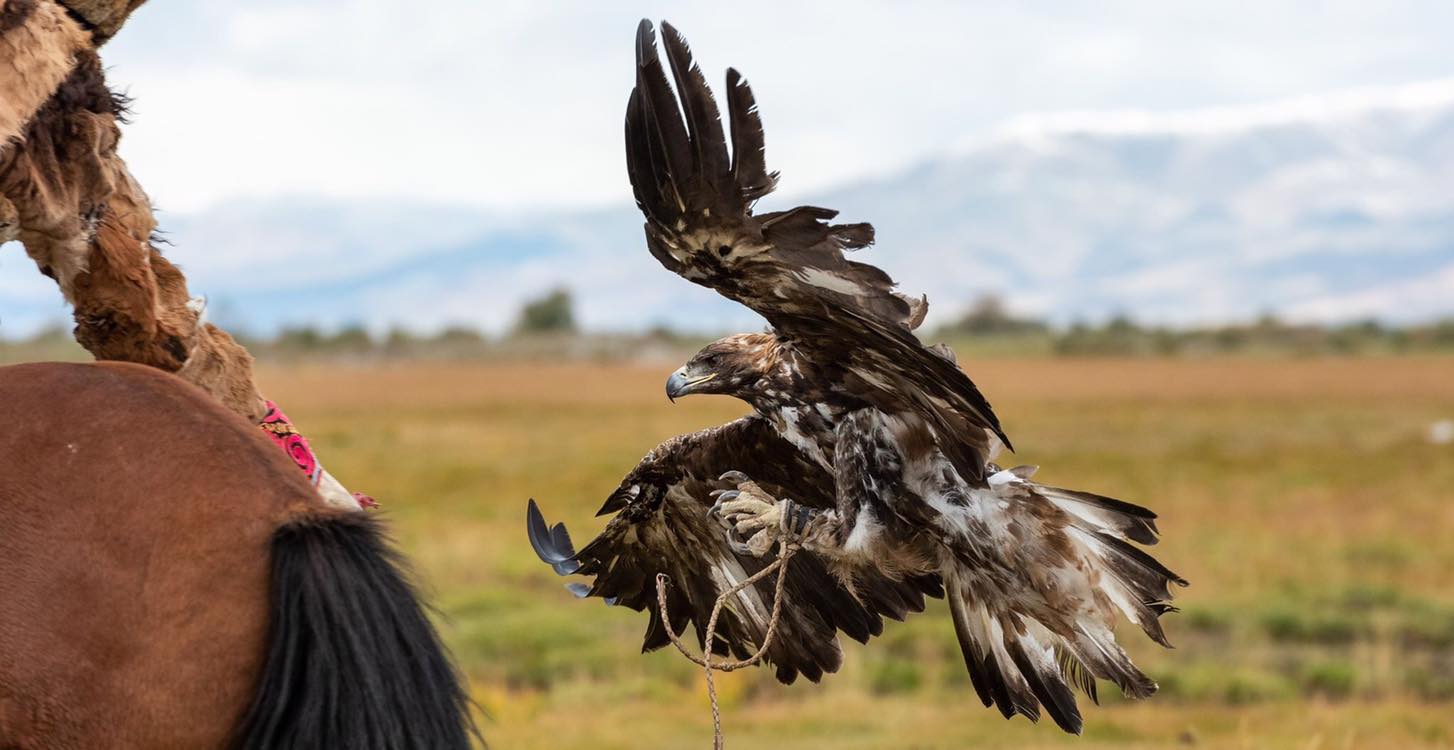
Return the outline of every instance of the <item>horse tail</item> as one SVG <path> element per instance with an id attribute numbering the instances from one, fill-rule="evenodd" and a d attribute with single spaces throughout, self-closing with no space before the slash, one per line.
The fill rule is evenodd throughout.
<path id="1" fill-rule="evenodd" d="M 472 704 L 460 676 L 428 618 L 403 561 L 373 518 L 363 512 L 326 512 L 294 518 L 278 528 L 272 538 L 270 625 L 266 659 L 254 701 L 236 733 L 234 745 L 240 750 L 279 750 L 329 747 L 372 750 L 468 748 L 478 733 L 471 717 Z"/>

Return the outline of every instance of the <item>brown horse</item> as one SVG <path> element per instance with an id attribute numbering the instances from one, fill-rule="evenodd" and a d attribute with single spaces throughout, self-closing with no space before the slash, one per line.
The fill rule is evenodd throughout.
<path id="1" fill-rule="evenodd" d="M 0 749 L 126 748 L 464 748 L 474 736 L 467 693 L 377 522 L 364 513 L 327 507 L 293 464 L 250 423 L 176 377 L 139 365 L 102 363 L 94 365 L 37 364 L 0 368 L 0 619 Z"/>

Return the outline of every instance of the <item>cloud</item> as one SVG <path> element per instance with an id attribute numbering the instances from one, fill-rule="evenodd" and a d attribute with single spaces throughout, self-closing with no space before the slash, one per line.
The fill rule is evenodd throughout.
<path id="1" fill-rule="evenodd" d="M 643 251 L 622 160 L 621 115 L 632 80 L 632 37 L 638 13 L 671 19 L 687 34 L 711 82 L 734 64 L 752 80 L 767 125 L 769 165 L 785 174 L 775 206 L 813 199 L 879 224 L 882 247 L 867 258 L 933 298 L 934 321 L 945 320 L 976 292 L 999 291 L 1022 308 L 1062 319 L 1123 311 L 1177 321 L 1245 317 L 1278 305 L 1323 318 L 1343 310 L 1437 310 L 1443 276 L 1368 278 L 1370 252 L 1414 263 L 1422 275 L 1450 231 L 1447 208 L 1454 170 L 1437 168 L 1421 111 L 1446 118 L 1454 88 L 1445 30 L 1454 27 L 1454 5 L 1442 2 L 1266 4 L 1253 14 L 1220 2 L 904 3 L 647 2 L 627 11 L 610 3 L 443 0 L 417 4 L 363 0 L 192 0 L 147 4 L 105 52 L 112 82 L 135 95 L 137 113 L 121 147 L 156 202 L 195 292 L 212 294 L 217 312 L 264 329 L 289 322 L 439 325 L 466 321 L 501 330 L 523 297 L 564 282 L 577 291 L 586 323 L 604 329 L 667 322 L 689 328 L 756 327 L 756 317 L 664 272 Z M 57 294 L 15 247 L 0 253 L 0 326 L 9 331 L 65 314 Z"/>
<path id="2" fill-rule="evenodd" d="M 1349 321 L 1370 318 L 1399 322 L 1419 321 L 1450 314 L 1454 294 L 1454 262 L 1435 272 L 1415 278 L 1403 279 L 1345 293 L 1320 295 L 1294 303 L 1286 309 L 1287 316 L 1294 320 L 1323 321 Z"/>
<path id="3" fill-rule="evenodd" d="M 1454 102 L 1454 77 L 1389 86 L 1375 86 L 1313 94 L 1249 105 L 1213 107 L 1168 111 L 1158 111 L 1145 109 L 1066 111 L 1020 114 L 998 128 L 998 138 L 1033 142 L 1071 134 L 1122 135 L 1202 135 L 1235 134 L 1258 128 L 1314 123 L 1322 125 L 1365 118 L 1371 110 L 1402 114 L 1441 110 Z M 971 147 L 984 145 L 976 140 Z"/>
<path id="4" fill-rule="evenodd" d="M 241 196 L 311 193 L 335 197 L 408 197 L 506 209 L 606 205 L 627 198 L 620 155 L 620 118 L 632 80 L 631 38 L 638 15 L 666 16 L 686 32 L 714 83 L 728 65 L 737 65 L 753 82 L 769 127 L 769 158 L 785 175 L 784 189 L 802 195 L 869 175 L 888 173 L 967 138 L 976 140 L 1019 113 L 1123 109 L 1154 111 L 1240 104 L 1360 86 L 1378 86 L 1450 75 L 1445 29 L 1454 27 L 1454 7 L 1446 3 L 1278 3 L 1251 13 L 1218 2 L 910 3 L 647 2 L 631 8 L 585 1 L 550 3 L 441 0 L 418 5 L 377 0 L 252 1 L 192 0 L 145 6 L 106 51 L 112 79 L 137 95 L 139 113 L 123 148 L 161 205 L 187 212 Z"/>

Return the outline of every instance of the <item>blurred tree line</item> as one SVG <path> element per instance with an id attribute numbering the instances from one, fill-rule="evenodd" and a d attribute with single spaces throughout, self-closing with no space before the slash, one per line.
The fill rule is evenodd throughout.
<path id="1" fill-rule="evenodd" d="M 1061 356 L 1161 356 L 1235 354 L 1289 354 L 1293 355 L 1390 354 L 1422 352 L 1454 352 L 1454 316 L 1423 325 L 1391 326 L 1372 319 L 1336 325 L 1285 322 L 1270 312 L 1249 323 L 1182 328 L 1142 325 L 1123 313 L 1098 324 L 1078 322 L 1058 331 L 1043 321 L 1011 315 L 1002 299 L 986 295 L 975 302 L 961 318 L 936 330 L 926 338 L 943 340 L 972 349 L 1040 351 Z"/>
<path id="2" fill-rule="evenodd" d="M 1420 325 L 1392 326 L 1371 320 L 1335 325 L 1293 324 L 1268 313 L 1249 323 L 1187 328 L 1142 325 L 1122 314 L 1099 323 L 1076 323 L 1060 330 L 1041 320 L 1013 313 L 1002 298 L 990 295 L 975 300 L 962 316 L 936 329 L 919 333 L 926 342 L 944 341 L 966 356 L 1188 356 L 1235 355 L 1338 355 L 1454 352 L 1454 317 Z M 594 359 L 671 358 L 694 351 L 716 335 L 679 332 L 658 324 L 639 334 L 586 333 L 580 330 L 571 292 L 559 287 L 524 302 L 507 334 L 491 336 L 472 326 L 454 325 L 426 334 L 397 327 L 378 335 L 359 324 L 329 330 L 311 326 L 288 326 L 271 337 L 239 335 L 239 339 L 260 359 L 483 359 L 487 358 Z M 68 327 L 58 325 L 21 340 L 0 339 L 0 363 L 42 360 L 84 360 L 90 358 L 73 341 Z"/>
<path id="3" fill-rule="evenodd" d="M 576 332 L 573 298 L 567 289 L 557 288 L 537 299 L 527 301 L 522 307 L 514 330 L 518 334 L 529 335 L 569 333 Z"/>

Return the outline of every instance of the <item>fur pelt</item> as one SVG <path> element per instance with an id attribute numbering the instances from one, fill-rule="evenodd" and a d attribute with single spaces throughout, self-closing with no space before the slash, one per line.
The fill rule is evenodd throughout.
<path id="1" fill-rule="evenodd" d="M 254 385 L 251 355 L 224 331 L 203 322 L 181 272 L 161 255 L 152 240 L 156 225 L 150 201 L 117 152 L 126 100 L 109 91 L 96 50 L 144 0 L 69 0 L 62 6 L 51 0 L 0 0 L 0 243 L 18 239 L 43 273 L 55 280 L 74 310 L 76 340 L 99 359 L 134 362 L 173 372 L 209 393 L 231 410 L 256 423 L 264 416 L 266 402 Z M 346 488 L 322 470 L 318 492 L 338 507 L 357 509 L 360 505 Z"/>
<path id="2" fill-rule="evenodd" d="M 11 143 L 72 70 L 77 54 L 91 46 L 91 39 L 81 25 L 60 6 L 48 0 L 0 0 L 0 70 L 5 72 L 0 78 L 0 151 L 13 147 Z"/>
<path id="3" fill-rule="evenodd" d="M 97 45 L 102 44 L 116 33 L 130 16 L 146 0 L 65 0 L 64 5 L 75 15 L 83 19 L 92 30 Z"/>
<path id="4" fill-rule="evenodd" d="M 0 195 L 0 244 L 19 239 L 19 213 L 12 202 Z"/>
<path id="5" fill-rule="evenodd" d="M 264 401 L 252 381 L 252 357 L 225 332 L 200 322 L 181 272 L 161 255 L 151 242 L 156 225 L 149 199 L 116 151 L 125 104 L 107 89 L 99 58 L 92 49 L 77 54 L 75 66 L 26 127 L 22 139 L 0 158 L 0 193 L 12 207 L 18 226 L 16 233 L 43 273 L 56 280 L 67 300 L 73 304 L 77 340 L 99 359 L 136 362 L 177 373 L 215 396 L 232 410 L 256 422 L 262 417 Z M 0 205 L 0 226 L 6 214 Z"/>

